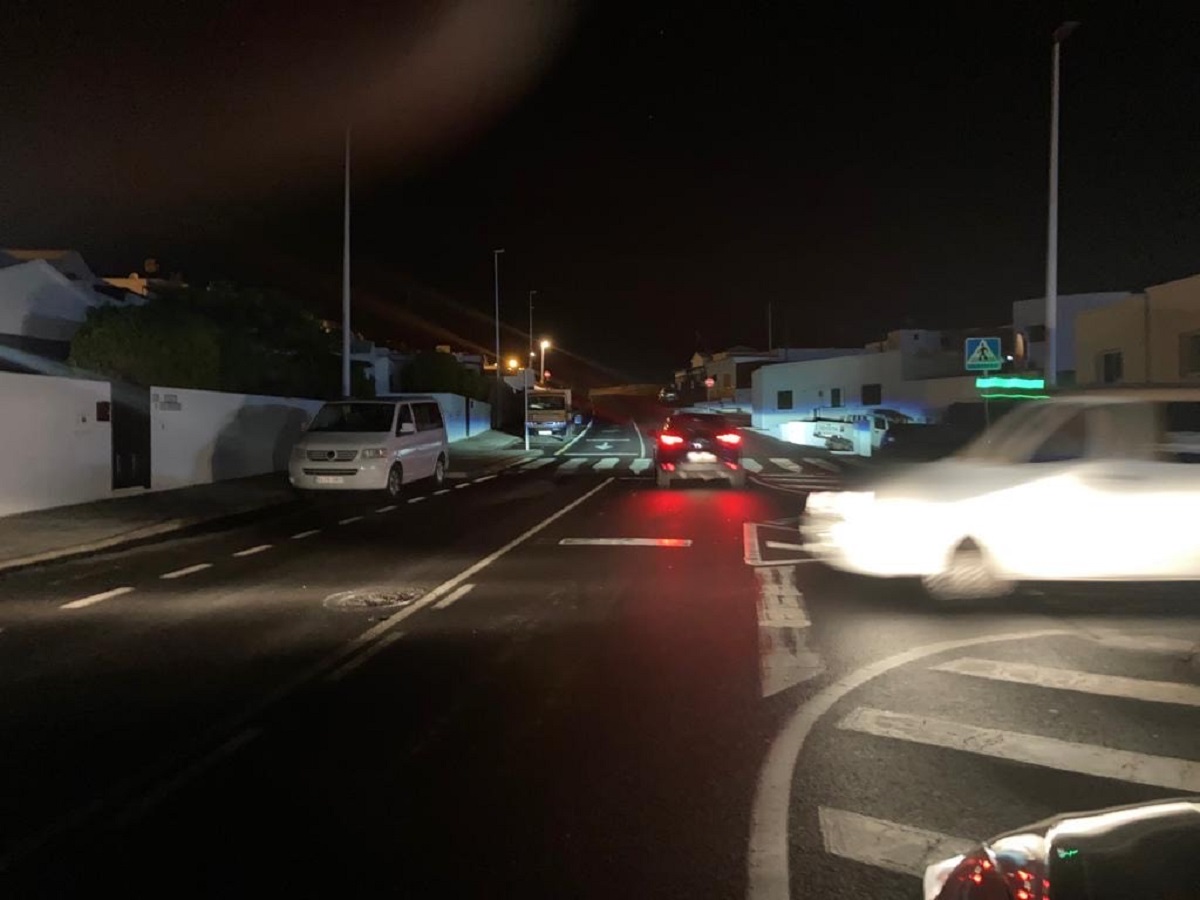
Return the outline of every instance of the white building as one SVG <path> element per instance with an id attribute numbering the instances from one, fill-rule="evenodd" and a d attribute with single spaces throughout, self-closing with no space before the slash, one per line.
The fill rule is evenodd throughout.
<path id="1" fill-rule="evenodd" d="M 1060 295 L 1057 299 L 1057 334 L 1055 338 L 1057 353 L 1058 385 L 1070 385 L 1076 382 L 1076 319 L 1081 312 L 1109 307 L 1131 296 L 1129 291 Z M 1046 302 L 1044 297 L 1013 302 L 1013 331 L 1024 343 L 1024 348 L 1018 348 L 1016 354 L 1023 362 L 1025 368 L 1044 372 L 1047 348 L 1046 341 Z"/>
<path id="2" fill-rule="evenodd" d="M 819 410 L 835 408 L 891 409 L 919 421 L 933 420 L 951 403 L 977 399 L 973 376 L 964 376 L 961 345 L 947 348 L 942 332 L 912 329 L 892 331 L 884 341 L 873 343 L 863 350 L 844 355 L 763 366 L 752 374 L 753 425 L 782 437 L 781 425 L 785 422 L 810 418 Z"/>

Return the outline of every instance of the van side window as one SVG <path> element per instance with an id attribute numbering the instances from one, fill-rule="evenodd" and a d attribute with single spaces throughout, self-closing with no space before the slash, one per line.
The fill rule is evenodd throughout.
<path id="1" fill-rule="evenodd" d="M 414 412 L 418 431 L 424 431 L 435 430 L 443 427 L 443 421 L 439 406 L 435 403 L 419 403 L 414 405 Z"/>
<path id="2" fill-rule="evenodd" d="M 396 427 L 396 435 L 401 435 L 403 423 L 413 423 L 413 416 L 411 408 L 407 403 L 400 406 Z"/>

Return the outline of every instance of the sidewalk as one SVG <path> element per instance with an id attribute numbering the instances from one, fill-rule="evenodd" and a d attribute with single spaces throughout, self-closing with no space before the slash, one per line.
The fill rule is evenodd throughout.
<path id="1" fill-rule="evenodd" d="M 83 504 L 52 508 L 0 518 L 0 573 L 134 544 L 162 540 L 178 532 L 284 506 L 296 501 L 284 472 L 166 491 L 141 493 Z M 504 468 L 527 457 L 521 439 L 501 432 L 488 431 L 450 445 L 452 477 L 467 477 Z"/>
<path id="2" fill-rule="evenodd" d="M 167 491 L 144 493 L 76 505 L 41 510 L 0 518 L 0 572 L 156 539 L 190 528 L 283 505 L 295 500 L 283 472 Z"/>

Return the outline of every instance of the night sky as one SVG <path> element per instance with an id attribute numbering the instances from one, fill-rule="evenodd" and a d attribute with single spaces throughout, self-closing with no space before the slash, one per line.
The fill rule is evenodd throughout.
<path id="1" fill-rule="evenodd" d="M 355 324 L 370 336 L 427 344 L 439 334 L 463 346 L 491 346 L 492 247 L 501 247 L 505 351 L 523 348 L 527 290 L 538 289 L 536 333 L 623 378 L 663 380 L 697 348 L 766 343 L 766 303 L 774 303 L 777 338 L 795 346 L 858 345 L 894 327 L 1004 323 L 1013 300 L 1043 294 L 1050 33 L 1063 18 L 1084 22 L 1064 48 L 1060 292 L 1133 289 L 1200 271 L 1200 14 L 1183 4 L 1086 3 L 806 4 L 791 2 L 535 2 L 531 0 L 326 4 L 301 15 L 292 3 L 180 2 L 82 4 L 9 0 L 0 35 L 0 246 L 77 247 L 102 274 L 125 274 L 151 255 L 193 281 L 222 276 L 283 287 L 323 314 L 337 314 L 340 285 L 340 165 L 344 122 L 355 121 Z"/>

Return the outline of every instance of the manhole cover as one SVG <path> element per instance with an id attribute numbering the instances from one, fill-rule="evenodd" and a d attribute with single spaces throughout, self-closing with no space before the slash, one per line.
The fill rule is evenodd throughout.
<path id="1" fill-rule="evenodd" d="M 365 610 L 403 606 L 411 603 L 421 596 L 422 591 L 409 589 L 360 589 L 336 593 L 326 598 L 323 603 L 324 607 L 333 610 Z"/>

